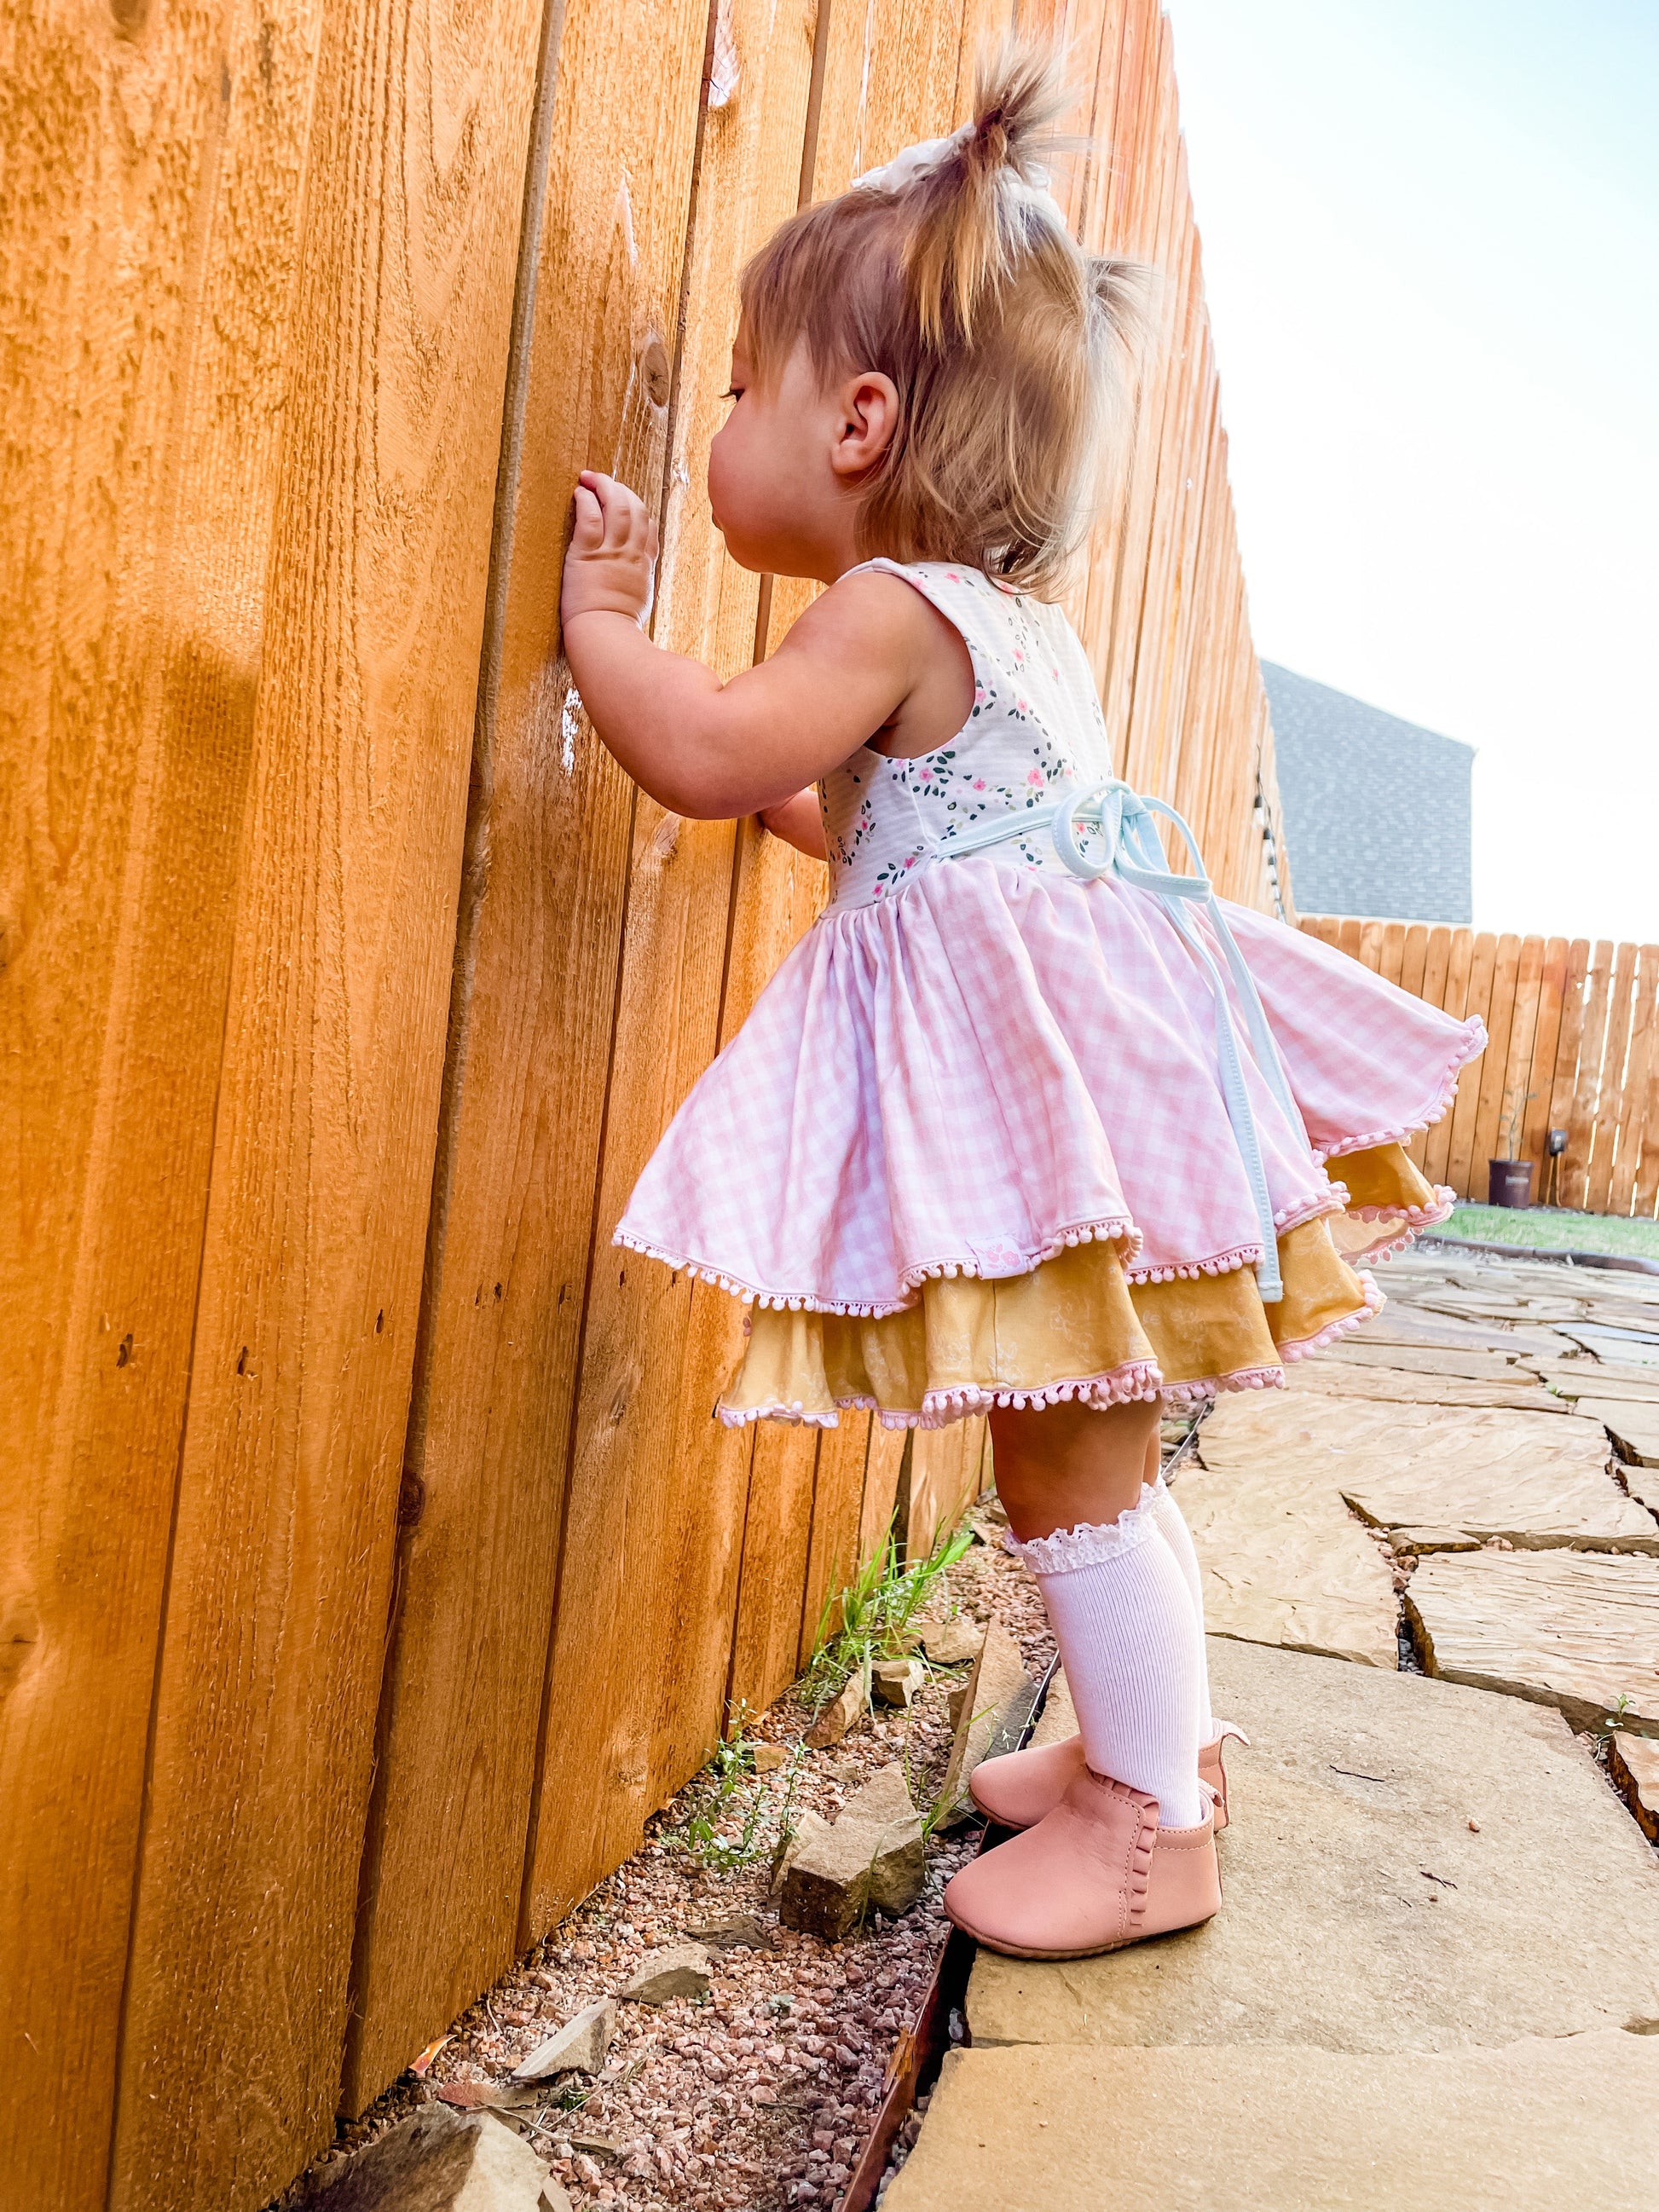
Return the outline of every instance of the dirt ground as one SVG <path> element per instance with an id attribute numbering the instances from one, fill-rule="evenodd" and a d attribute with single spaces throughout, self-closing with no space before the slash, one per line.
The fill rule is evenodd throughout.
<path id="1" fill-rule="evenodd" d="M 785 1828 L 807 1808 L 831 1818 L 848 1795 L 884 1765 L 903 1763 L 920 1812 L 935 1803 L 951 1741 L 948 1696 L 967 1669 L 934 1671 L 908 1711 L 864 1719 L 838 1747 L 808 1752 L 799 1741 L 813 1714 L 799 1686 L 744 1733 L 741 1750 L 720 1756 L 650 1822 L 644 1844 L 568 1921 L 456 2021 L 422 2078 L 406 2073 L 270 2210 L 281 2212 L 326 2202 L 327 2167 L 429 2099 L 487 2106 L 501 2094 L 514 2067 L 560 2023 L 597 1998 L 617 1995 L 647 1952 L 700 1940 L 716 1955 L 708 1995 L 660 2006 L 624 2003 L 603 2075 L 541 2085 L 535 2105 L 510 2113 L 580 2206 L 739 2208 L 747 2212 L 837 2203 L 883 2094 L 889 2061 L 917 2014 L 948 1929 L 938 1902 L 945 1881 L 977 1844 L 976 1828 L 929 1834 L 925 1894 L 899 1921 L 874 1920 L 836 1945 L 781 1928 L 771 1892 L 773 1860 Z M 926 1607 L 1000 1621 L 1019 1642 L 1030 1672 L 1039 1674 L 1054 1652 L 1036 1583 L 1000 1548 L 1001 1509 L 985 1500 L 973 1519 L 976 1539 Z M 774 1746 L 784 1758 L 770 1772 L 756 1772 L 755 1748 Z"/>

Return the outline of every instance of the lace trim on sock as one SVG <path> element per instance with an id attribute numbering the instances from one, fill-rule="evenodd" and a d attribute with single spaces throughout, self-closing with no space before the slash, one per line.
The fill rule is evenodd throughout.
<path id="1" fill-rule="evenodd" d="M 1124 1510 L 1112 1524 L 1081 1524 L 1023 1542 L 1015 1538 L 1011 1529 L 1004 1533 L 1004 1547 L 1037 1576 L 1063 1573 L 1118 1559 L 1157 1534 L 1150 1494 L 1145 1485 L 1138 1504 Z"/>

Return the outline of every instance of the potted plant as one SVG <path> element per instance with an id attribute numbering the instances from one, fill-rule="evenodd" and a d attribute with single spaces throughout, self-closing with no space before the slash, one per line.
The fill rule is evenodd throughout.
<path id="1" fill-rule="evenodd" d="M 1492 1206 L 1523 1209 L 1530 1206 L 1534 1163 L 1515 1156 L 1526 1107 L 1538 1094 L 1520 1092 L 1518 1086 L 1506 1092 L 1498 1123 L 1499 1155 L 1489 1160 L 1489 1201 Z"/>

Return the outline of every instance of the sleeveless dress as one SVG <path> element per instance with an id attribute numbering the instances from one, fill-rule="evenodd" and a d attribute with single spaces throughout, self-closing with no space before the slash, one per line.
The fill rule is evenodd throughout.
<path id="1" fill-rule="evenodd" d="M 1453 1019 L 1290 927 L 1228 902 L 1221 907 L 1266 1013 L 1285 1081 L 1263 1070 L 1232 981 L 1226 985 L 1267 1193 L 1248 1174 L 1220 1066 L 1217 927 L 1202 907 L 1193 927 L 1212 967 L 1159 896 L 1110 875 L 1080 880 L 1047 830 L 1021 820 L 1111 775 L 1109 745 L 1085 653 L 1062 611 L 957 564 L 866 562 L 906 581 L 956 626 L 970 652 L 976 691 L 969 722 L 946 745 L 908 760 L 861 748 L 819 787 L 834 895 L 680 1110 L 633 1192 L 615 1241 L 732 1291 L 749 1306 L 744 1354 L 718 1408 L 728 1423 L 769 1417 L 834 1426 L 842 1407 L 875 1410 L 885 1425 L 936 1426 L 995 1405 L 1194 1397 L 1283 1382 L 1285 1365 L 1361 1324 L 1383 1301 L 1360 1263 L 1397 1248 L 1451 1208 L 1408 1159 L 1401 1141 L 1445 1112 L 1461 1069 L 1486 1043 L 1480 1022 Z M 1265 1303 L 1257 1280 L 1270 1202 L 1283 1295 Z M 996 822 L 1007 840 L 953 859 L 956 842 Z"/>

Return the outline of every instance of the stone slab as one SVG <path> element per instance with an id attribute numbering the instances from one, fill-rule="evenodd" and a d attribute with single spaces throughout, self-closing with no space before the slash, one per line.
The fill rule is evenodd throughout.
<path id="1" fill-rule="evenodd" d="M 1659 1370 L 1583 1358 L 1577 1360 L 1528 1360 L 1527 1367 L 1558 1395 L 1567 1399 L 1597 1398 L 1624 1403 L 1659 1404 Z"/>
<path id="2" fill-rule="evenodd" d="M 1315 2045 L 1336 2051 L 1426 2051 L 1630 2027 L 1659 2028 L 1659 1870 L 1648 1844 L 1558 1713 L 1438 1681 L 1211 1638 L 1212 1702 L 1251 1736 L 1229 1755 L 1231 1824 L 1219 1843 L 1225 1889 L 1224 1910 L 1207 1925 L 1091 1960 L 1042 1965 L 978 1954 L 966 2002 L 972 2042 L 1156 2045 Z"/>
<path id="3" fill-rule="evenodd" d="M 1576 1324 L 1560 1333 L 1571 1338 L 1581 1348 L 1607 1360 L 1649 1366 L 1659 1366 L 1659 1334 L 1624 1331 L 1587 1324 Z"/>
<path id="4" fill-rule="evenodd" d="M 1599 1398 L 1586 1398 L 1577 1401 L 1573 1410 L 1578 1414 L 1601 1424 L 1612 1437 L 1622 1460 L 1647 1467 L 1659 1467 L 1659 1407 Z"/>
<path id="5" fill-rule="evenodd" d="M 1644 2212 L 1654 2203 L 1654 2142 L 1646 2118 L 1659 2094 L 1659 2041 L 1611 2032 L 1441 2056 L 1358 2057 L 1308 2049 L 1099 2051 L 969 2049 L 949 2054 L 917 2145 L 883 2199 L 889 2212 L 1171 2212 L 1221 2205 L 1231 2212 L 1558 2212 L 1568 2206 Z"/>
<path id="6" fill-rule="evenodd" d="M 1624 1482 L 1630 1495 L 1656 1516 L 1659 1516 L 1659 1468 L 1644 1467 L 1638 1463 L 1616 1462 L 1616 1471 Z"/>
<path id="7" fill-rule="evenodd" d="M 1434 1556 L 1422 1561 L 1406 1589 L 1407 1612 L 1427 1671 L 1446 1680 L 1558 1707 L 1575 1728 L 1594 1728 L 1626 1695 L 1632 1723 L 1659 1726 L 1659 1561 L 1569 1551 Z"/>
<path id="8" fill-rule="evenodd" d="M 1525 1384 L 1528 1376 L 1516 1369 L 1513 1357 L 1474 1346 L 1451 1347 L 1374 1340 L 1368 1327 L 1360 1335 L 1340 1340 L 1319 1356 L 1320 1364 L 1364 1366 L 1423 1375 Z"/>
<path id="9" fill-rule="evenodd" d="M 1443 1548 L 1460 1534 L 1480 1543 L 1495 1536 L 1527 1549 L 1561 1546 L 1659 1554 L 1659 1522 L 1621 1491 L 1608 1473 L 1606 1445 L 1594 1426 L 1504 1409 L 1400 1407 L 1383 1401 L 1297 1401 L 1298 1431 L 1279 1448 L 1286 1468 L 1322 1465 L 1346 1502 L 1369 1523 L 1389 1531 L 1398 1547 L 1407 1531 L 1436 1530 Z"/>
<path id="10" fill-rule="evenodd" d="M 1489 1381 L 1419 1373 L 1396 1368 L 1359 1366 L 1322 1357 L 1293 1364 L 1287 1372 L 1287 1386 L 1292 1394 L 1388 1400 L 1397 1403 L 1504 1408 L 1563 1414 L 1569 1410 L 1564 1401 L 1551 1395 L 1540 1383 L 1516 1370 L 1514 1381 Z"/>
<path id="11" fill-rule="evenodd" d="M 1191 1530 L 1204 1575 L 1203 1599 L 1206 1625 L 1218 1634 L 1389 1668 L 1398 1666 L 1397 1607 L 1389 1566 L 1378 1546 L 1343 1504 L 1324 1455 L 1297 1460 L 1286 1449 L 1303 1430 L 1296 1401 L 1276 1391 L 1230 1395 L 1209 1415 L 1200 1433 L 1200 1463 L 1189 1462 L 1176 1477 L 1176 1494 Z"/>
<path id="12" fill-rule="evenodd" d="M 1423 1312 L 1390 1296 L 1383 1311 L 1349 1340 L 1371 1344 L 1453 1349 L 1487 1350 L 1506 1358 L 1525 1355 L 1548 1356 L 1567 1353 L 1573 1340 L 1565 1332 L 1526 1323 L 1510 1327 L 1500 1322 L 1479 1322 Z"/>

